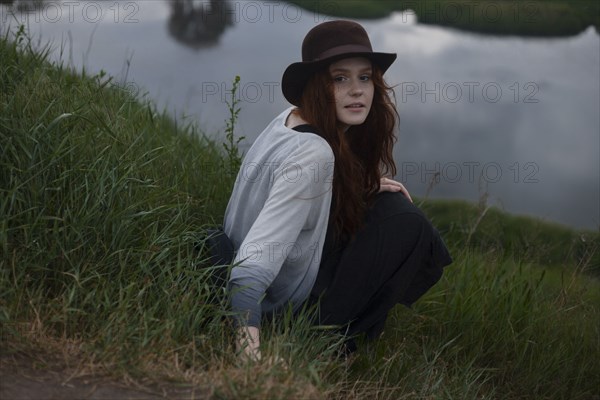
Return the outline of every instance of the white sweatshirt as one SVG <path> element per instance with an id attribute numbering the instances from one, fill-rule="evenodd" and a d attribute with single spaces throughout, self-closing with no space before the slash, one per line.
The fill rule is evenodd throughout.
<path id="1" fill-rule="evenodd" d="M 285 122 L 293 107 L 290 107 L 273 120 L 259 136 L 245 156 L 236 180 L 234 188 L 225 213 L 224 230 L 232 241 L 237 252 L 229 283 L 232 307 L 242 317 L 237 323 L 259 327 L 261 314 L 276 312 L 290 303 L 295 309 L 306 300 L 316 279 L 327 228 L 332 191 L 334 156 L 329 144 L 317 134 L 299 132 L 286 127 Z"/>

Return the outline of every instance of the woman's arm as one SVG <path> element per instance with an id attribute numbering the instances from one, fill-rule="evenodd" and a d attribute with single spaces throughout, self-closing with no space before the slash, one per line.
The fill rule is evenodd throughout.
<path id="1" fill-rule="evenodd" d="M 279 275 L 291 246 L 307 258 L 315 251 L 303 241 L 299 247 L 296 243 L 301 232 L 307 229 L 307 222 L 314 219 L 314 210 L 328 211 L 331 197 L 332 168 L 327 168 L 334 162 L 332 151 L 319 140 L 298 148 L 273 172 L 273 176 L 265 176 L 265 179 L 272 179 L 272 185 L 268 189 L 268 196 L 239 247 L 235 261 L 237 265 L 232 269 L 228 287 L 231 298 L 231 305 L 235 315 L 237 351 L 242 355 L 252 359 L 260 359 L 260 341 L 261 303 L 269 286 Z M 270 298 L 270 301 L 286 301 L 280 289 L 278 293 L 280 298 Z M 291 288 L 285 295 L 295 292 L 296 288 Z M 294 263 L 294 268 L 303 267 Z M 249 181 L 243 184 L 257 184 Z M 253 205 L 243 205 L 248 208 Z"/>

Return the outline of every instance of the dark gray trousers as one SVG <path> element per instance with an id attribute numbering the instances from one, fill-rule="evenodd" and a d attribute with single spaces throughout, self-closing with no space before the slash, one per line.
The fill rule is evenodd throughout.
<path id="1" fill-rule="evenodd" d="M 389 311 L 398 303 L 410 306 L 441 278 L 444 267 L 453 261 L 439 234 L 422 212 L 401 193 L 383 192 L 376 196 L 375 204 L 367 211 L 365 223 L 352 240 L 346 239 L 335 241 L 331 223 L 328 228 L 319 271 L 310 299 L 310 303 L 318 302 L 318 324 L 343 325 L 348 336 L 365 332 L 368 338 L 376 338 L 381 334 Z"/>

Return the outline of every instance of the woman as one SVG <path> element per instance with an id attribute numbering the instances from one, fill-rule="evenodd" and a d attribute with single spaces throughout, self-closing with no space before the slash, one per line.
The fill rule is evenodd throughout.
<path id="1" fill-rule="evenodd" d="M 396 58 L 395 54 L 373 52 L 367 33 L 358 23 L 347 21 L 330 21 L 316 26 L 306 36 L 302 45 L 302 62 L 292 63 L 284 73 L 281 84 L 284 96 L 293 105 L 272 121 L 256 140 L 245 156 L 226 211 L 224 229 L 237 251 L 229 282 L 232 307 L 237 314 L 238 345 L 243 354 L 259 359 L 261 315 L 275 313 L 290 304 L 296 309 L 308 301 L 319 303 L 319 323 L 344 325 L 349 335 L 365 332 L 371 339 L 380 335 L 389 310 L 397 303 L 410 305 L 439 279 L 443 267 L 452 261 L 434 228 L 413 204 L 409 193 L 402 184 L 385 176 L 396 172 L 392 151 L 397 113 L 388 95 L 390 90 L 383 81 L 383 74 Z"/>

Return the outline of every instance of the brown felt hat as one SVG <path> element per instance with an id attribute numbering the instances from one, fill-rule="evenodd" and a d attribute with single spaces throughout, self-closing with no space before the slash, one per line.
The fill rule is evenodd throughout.
<path id="1" fill-rule="evenodd" d="M 305 86 L 308 80 L 313 73 L 335 61 L 345 58 L 358 56 L 367 58 L 385 72 L 398 56 L 393 53 L 385 53 L 373 52 L 371 44 L 367 33 L 361 25 L 355 22 L 343 20 L 320 23 L 308 32 L 302 44 L 302 62 L 293 63 L 286 68 L 282 78 L 282 90 L 285 98 L 292 104 L 298 106 Z"/>

